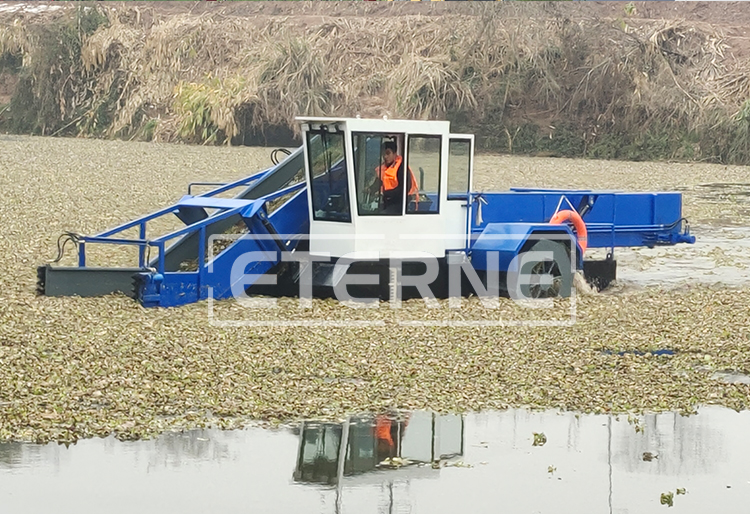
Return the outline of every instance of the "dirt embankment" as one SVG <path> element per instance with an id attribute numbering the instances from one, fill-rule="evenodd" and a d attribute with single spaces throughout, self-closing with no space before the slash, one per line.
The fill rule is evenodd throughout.
<path id="1" fill-rule="evenodd" d="M 266 3 L 128 3 L 82 6 L 66 4 L 0 4 L 0 127 L 12 132 L 113 137 L 132 139 L 242 144 L 284 142 L 293 136 L 295 115 L 353 115 L 451 119 L 456 129 L 475 132 L 483 148 L 506 152 L 630 159 L 671 159 L 750 163 L 750 6 L 744 3 L 587 2 L 583 3 L 388 3 L 384 2 Z"/>

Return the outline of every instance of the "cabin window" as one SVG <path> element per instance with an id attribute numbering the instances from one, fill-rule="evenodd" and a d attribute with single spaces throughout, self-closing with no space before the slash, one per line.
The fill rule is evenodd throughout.
<path id="1" fill-rule="evenodd" d="M 439 213 L 440 179 L 441 147 L 441 137 L 432 135 L 410 135 L 408 142 L 408 176 L 407 183 L 415 183 L 406 191 L 407 197 L 407 214 L 434 214 Z"/>
<path id="2" fill-rule="evenodd" d="M 307 139 L 313 219 L 328 221 L 351 222 L 350 204 L 348 190 L 347 170 L 344 147 L 344 132 L 332 132 L 322 129 L 307 132 Z"/>
<path id="3" fill-rule="evenodd" d="M 467 139 L 451 139 L 449 143 L 448 176 L 448 200 L 465 200 L 469 190 L 470 171 L 471 161 L 471 140 Z"/>
<path id="4" fill-rule="evenodd" d="M 385 215 L 397 216 L 403 214 L 404 178 L 403 147 L 404 141 L 404 134 L 364 133 L 353 133 L 354 174 L 358 215 L 362 216 Z"/>

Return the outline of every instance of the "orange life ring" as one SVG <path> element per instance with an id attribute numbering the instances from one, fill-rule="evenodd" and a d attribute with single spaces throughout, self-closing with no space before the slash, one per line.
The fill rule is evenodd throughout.
<path id="1" fill-rule="evenodd" d="M 587 229 L 585 223 L 577 212 L 572 210 L 560 210 L 553 216 L 549 222 L 551 224 L 561 224 L 565 222 L 570 221 L 574 226 L 579 246 L 580 246 L 582 253 L 587 249 Z"/>

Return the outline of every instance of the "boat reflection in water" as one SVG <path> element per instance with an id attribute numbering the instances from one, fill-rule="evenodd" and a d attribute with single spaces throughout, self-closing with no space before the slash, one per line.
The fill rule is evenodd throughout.
<path id="1" fill-rule="evenodd" d="M 426 477 L 434 473 L 433 467 L 438 469 L 443 461 L 449 461 L 463 455 L 464 418 L 460 415 L 443 415 L 426 412 L 411 412 L 413 413 L 352 416 L 342 423 L 307 421 L 300 424 L 297 462 L 293 477 L 296 482 L 339 485 L 344 478 L 382 469 L 408 467 L 408 473 Z"/>
<path id="2" fill-rule="evenodd" d="M 750 410 L 739 412 L 709 405 L 690 417 L 671 412 L 630 417 L 516 409 L 447 416 L 418 411 L 393 417 L 366 415 L 351 417 L 340 423 L 309 422 L 275 429 L 257 427 L 231 431 L 212 429 L 170 432 L 149 440 L 121 442 L 112 437 L 81 440 L 68 448 L 55 444 L 0 443 L 0 513 L 106 514 L 195 514 L 219 511 L 276 513 L 363 514 L 407 512 L 493 514 L 500 511 L 532 513 L 623 514 L 667 512 L 661 495 L 672 492 L 675 510 L 681 514 L 746 513 L 750 504 Z M 546 444 L 533 446 L 535 433 L 545 433 Z"/>

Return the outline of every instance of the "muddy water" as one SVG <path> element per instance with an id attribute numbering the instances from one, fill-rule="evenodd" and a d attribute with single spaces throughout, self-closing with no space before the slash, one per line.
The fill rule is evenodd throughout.
<path id="1" fill-rule="evenodd" d="M 739 413 L 716 407 L 707 407 L 689 418 L 672 413 L 644 416 L 637 420 L 620 417 L 516 410 L 455 416 L 415 412 L 390 421 L 361 415 L 338 424 L 307 422 L 291 428 L 222 432 L 210 430 L 165 434 L 152 441 L 120 442 L 112 438 L 81 441 L 73 446 L 0 443 L 0 504 L 3 512 L 23 513 L 178 512 L 182 514 L 204 512 L 495 512 L 662 513 L 661 495 L 671 493 L 676 513 L 728 512 L 746 512 L 750 499 L 750 438 L 750 412 Z"/>

